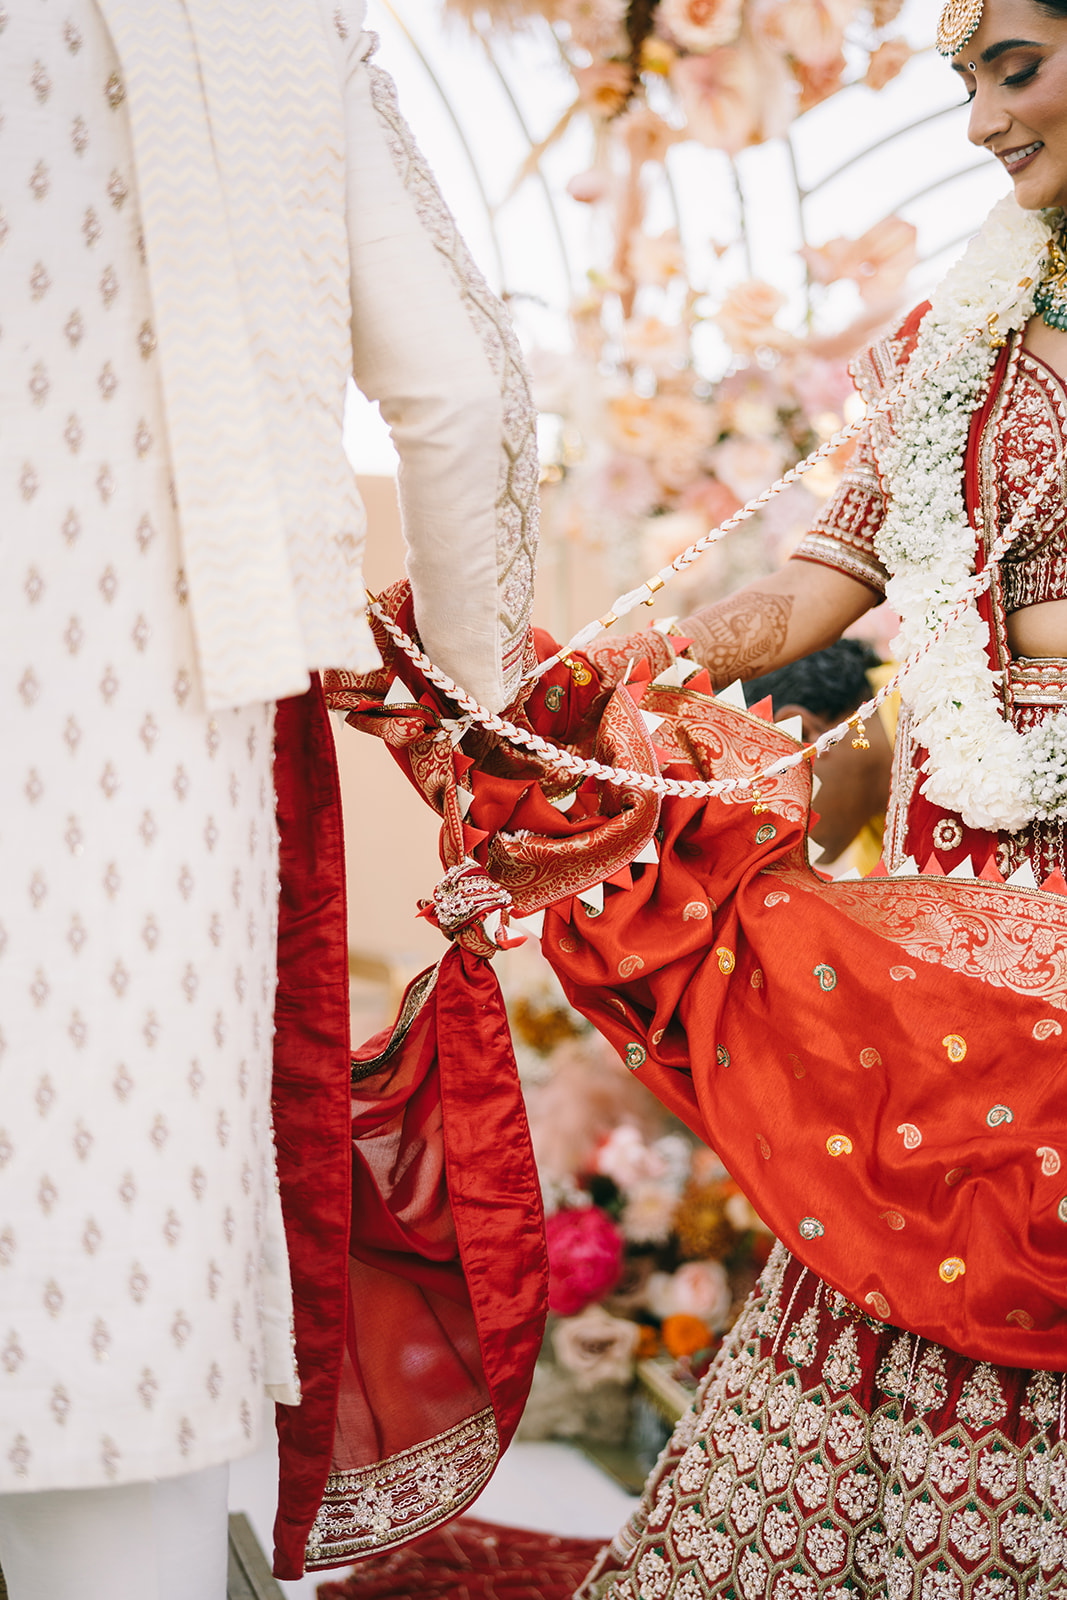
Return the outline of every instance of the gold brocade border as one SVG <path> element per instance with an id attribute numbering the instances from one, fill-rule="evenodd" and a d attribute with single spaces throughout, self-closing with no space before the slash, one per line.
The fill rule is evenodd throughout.
<path id="1" fill-rule="evenodd" d="M 488 1408 L 413 1448 L 360 1469 L 331 1473 L 305 1551 L 305 1571 L 323 1570 L 361 1556 L 381 1554 L 452 1518 L 473 1501 L 491 1475 L 499 1456 L 499 1439 L 492 1407 Z"/>
<path id="2" fill-rule="evenodd" d="M 407 991 L 401 1010 L 385 1048 L 375 1057 L 360 1061 L 353 1059 L 351 1065 L 351 1083 L 355 1085 L 381 1069 L 401 1047 L 416 1018 L 435 988 L 444 956 L 431 968 L 427 969 L 414 980 Z"/>
<path id="3" fill-rule="evenodd" d="M 1067 1011 L 1067 899 L 1048 891 L 928 875 L 827 882 L 783 863 L 762 870 L 797 889 L 819 893 L 845 915 L 917 959 L 1044 1003 L 1057 1010 Z"/>

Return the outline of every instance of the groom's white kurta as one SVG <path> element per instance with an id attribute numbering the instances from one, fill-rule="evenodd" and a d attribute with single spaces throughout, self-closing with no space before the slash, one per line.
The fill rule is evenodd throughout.
<path id="1" fill-rule="evenodd" d="M 339 445 L 345 378 L 350 368 L 390 419 L 401 454 L 405 527 L 421 632 L 442 665 L 493 707 L 513 688 L 528 599 L 536 483 L 533 424 L 520 363 L 501 312 L 472 267 L 374 64 L 357 9 L 304 0 L 72 0 L 28 5 L 0 3 L 0 1094 L 0 1490 L 104 1484 L 192 1470 L 254 1447 L 264 1383 L 294 1402 L 287 1279 L 268 1119 L 278 861 L 271 774 L 273 697 L 305 688 L 309 668 L 367 665 L 374 653 L 361 613 L 362 510 Z"/>

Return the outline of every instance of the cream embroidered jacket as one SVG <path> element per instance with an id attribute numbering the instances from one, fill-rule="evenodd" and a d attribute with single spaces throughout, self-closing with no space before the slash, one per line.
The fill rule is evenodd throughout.
<path id="1" fill-rule="evenodd" d="M 520 355 L 504 311 L 481 278 L 397 109 L 391 80 L 373 64 L 359 0 L 336 6 L 324 0 L 98 0 L 121 60 L 132 125 L 155 322 L 145 337 L 157 339 L 184 557 L 206 702 L 220 708 L 302 692 L 310 670 L 331 666 L 363 671 L 376 664 L 360 574 L 365 515 L 340 441 L 347 375 L 380 404 L 401 456 L 400 489 L 409 570 L 422 642 L 438 664 L 492 710 L 505 705 L 517 684 L 535 555 L 537 476 L 534 415 Z"/>

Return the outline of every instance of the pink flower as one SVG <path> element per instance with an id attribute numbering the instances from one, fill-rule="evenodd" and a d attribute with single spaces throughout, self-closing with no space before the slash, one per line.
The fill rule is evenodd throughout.
<path id="1" fill-rule="evenodd" d="M 546 1235 L 549 1264 L 549 1309 L 560 1316 L 574 1316 L 613 1289 L 620 1278 L 624 1244 L 621 1233 L 604 1213 L 594 1205 L 582 1209 L 558 1211 L 546 1219 Z"/>
<path id="2" fill-rule="evenodd" d="M 631 1187 L 620 1221 L 624 1236 L 633 1243 L 640 1244 L 646 1243 L 663 1244 L 668 1239 L 677 1205 L 677 1193 L 661 1179 L 641 1179 Z"/>
<path id="3" fill-rule="evenodd" d="M 647 398 L 628 390 L 607 402 L 611 427 L 621 449 L 635 452 L 654 464 L 660 453 L 685 449 L 697 462 L 715 436 L 717 419 L 713 406 L 691 397 L 660 394 Z"/>
<path id="4" fill-rule="evenodd" d="M 754 23 L 758 36 L 796 62 L 810 68 L 827 66 L 840 55 L 846 27 L 858 9 L 858 0 L 764 0 L 755 7 Z"/>
<path id="5" fill-rule="evenodd" d="M 793 62 L 793 70 L 800 89 L 798 111 L 802 113 L 817 105 L 834 94 L 841 88 L 847 61 L 842 51 L 827 60 L 814 63 Z"/>
<path id="6" fill-rule="evenodd" d="M 787 459 L 786 449 L 782 440 L 770 437 L 752 437 L 741 435 L 733 435 L 715 447 L 712 456 L 715 473 L 739 498 L 743 503 L 758 494 L 781 474 Z"/>
<path id="7" fill-rule="evenodd" d="M 632 234 L 627 247 L 627 259 L 632 274 L 639 283 L 661 285 L 684 275 L 686 266 L 684 253 L 677 229 L 670 229 L 655 237 L 639 231 Z"/>
<path id="8" fill-rule="evenodd" d="M 641 1331 L 635 1323 L 613 1317 L 600 1306 L 591 1306 L 580 1315 L 559 1322 L 552 1332 L 552 1344 L 560 1365 L 574 1376 L 578 1390 L 588 1390 L 603 1382 L 626 1384 L 633 1375 L 633 1361 Z"/>
<path id="9" fill-rule="evenodd" d="M 796 344 L 794 337 L 776 325 L 775 318 L 786 302 L 780 292 L 762 280 L 749 280 L 734 287 L 726 296 L 714 318 L 731 348 L 739 354 L 749 355 L 759 348 L 788 349 Z"/>
<path id="10" fill-rule="evenodd" d="M 915 226 L 891 215 L 875 225 L 856 240 L 838 237 L 817 248 L 809 246 L 799 251 L 816 283 L 829 283 L 844 278 L 851 278 L 857 283 L 864 300 L 874 302 L 891 298 L 899 292 L 916 260 L 916 231 Z"/>
<path id="11" fill-rule="evenodd" d="M 661 498 L 659 486 L 655 476 L 646 462 L 634 455 L 615 454 L 585 477 L 580 496 L 583 503 L 596 510 L 626 517 L 640 517 L 653 509 Z"/>
<path id="12" fill-rule="evenodd" d="M 751 52 L 736 46 L 723 46 L 707 54 L 680 58 L 673 65 L 670 76 L 687 120 L 689 135 L 705 145 L 735 154 L 761 138 L 762 98 L 755 60 Z"/>
<path id="13" fill-rule="evenodd" d="M 598 61 L 587 67 L 573 69 L 578 88 L 579 101 L 585 110 L 592 116 L 606 119 L 615 116 L 624 106 L 631 89 L 631 76 L 629 67 L 624 62 L 608 61 Z"/>
<path id="14" fill-rule="evenodd" d="M 695 1261 L 686 1263 L 673 1274 L 655 1273 L 649 1279 L 646 1295 L 650 1310 L 662 1320 L 668 1316 L 682 1314 L 697 1317 L 711 1328 L 721 1327 L 727 1319 L 732 1301 L 728 1277 L 721 1263 L 717 1261 Z"/>
<path id="15" fill-rule="evenodd" d="M 684 325 L 665 323 L 657 317 L 629 318 L 624 325 L 622 335 L 626 358 L 635 365 L 647 366 L 657 373 L 678 369 L 685 361 L 688 351 L 688 334 Z M 635 266 L 635 275 L 640 279 L 641 275 Z"/>
<path id="16" fill-rule="evenodd" d="M 705 476 L 693 483 L 684 491 L 678 503 L 679 512 L 699 514 L 707 526 L 700 532 L 716 527 L 737 511 L 742 503 L 730 489 L 716 478 Z"/>
<path id="17" fill-rule="evenodd" d="M 816 358 L 797 363 L 792 375 L 793 387 L 804 410 L 810 415 L 829 412 L 841 417 L 846 403 L 856 392 L 846 364 L 842 361 L 833 361 Z"/>
<path id="18" fill-rule="evenodd" d="M 635 168 L 647 163 L 663 163 L 668 149 L 684 135 L 670 125 L 659 115 L 646 105 L 632 103 L 617 124 L 617 131 L 628 147 Z"/>
<path id="19" fill-rule="evenodd" d="M 626 0 L 562 0 L 557 9 L 558 18 L 567 24 L 574 43 L 596 57 L 624 55 L 628 46 L 625 26 Z"/>
<path id="20" fill-rule="evenodd" d="M 684 50 L 702 54 L 733 41 L 741 28 L 741 0 L 661 0 L 655 14 L 657 29 Z"/>
<path id="21" fill-rule="evenodd" d="M 570 177 L 566 186 L 568 194 L 577 201 L 586 204 L 595 204 L 606 198 L 611 188 L 610 175 L 601 169 L 593 168 Z"/>
<path id="22" fill-rule="evenodd" d="M 883 42 L 870 58 L 864 80 L 865 84 L 874 90 L 880 90 L 899 74 L 913 54 L 912 49 L 904 38 L 899 36 Z"/>
<path id="23" fill-rule="evenodd" d="M 646 1144 L 640 1131 L 631 1123 L 622 1123 L 612 1129 L 594 1157 L 594 1170 L 612 1179 L 620 1190 L 627 1190 L 642 1179 L 662 1177 L 666 1166 L 661 1157 Z"/>

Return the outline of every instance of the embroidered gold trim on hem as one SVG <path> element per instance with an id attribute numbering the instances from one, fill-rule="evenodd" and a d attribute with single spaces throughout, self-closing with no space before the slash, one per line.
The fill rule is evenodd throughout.
<path id="1" fill-rule="evenodd" d="M 800 890 L 819 892 L 851 919 L 893 943 L 913 957 L 1063 1010 L 1067 1010 L 1067 902 L 1062 895 L 1016 885 L 988 885 L 979 880 L 955 880 L 925 874 L 827 883 L 783 862 L 762 869 L 765 874 Z"/>
<path id="2" fill-rule="evenodd" d="M 351 1081 L 354 1086 L 381 1069 L 402 1045 L 416 1018 L 435 988 L 443 956 L 436 964 L 419 975 L 412 983 L 407 993 L 401 1010 L 385 1048 L 376 1056 L 366 1061 L 351 1061 Z"/>
<path id="3" fill-rule="evenodd" d="M 1009 664 L 1008 672 L 1011 683 L 1013 703 L 1017 706 L 1067 706 L 1067 657 L 1046 657 L 1036 658 L 1018 657 Z"/>
<path id="4" fill-rule="evenodd" d="M 489 1477 L 499 1457 L 499 1439 L 492 1407 L 408 1450 L 358 1469 L 330 1474 L 306 1548 L 305 1571 L 323 1570 L 363 1555 L 380 1554 L 454 1517 L 473 1501 Z"/>

